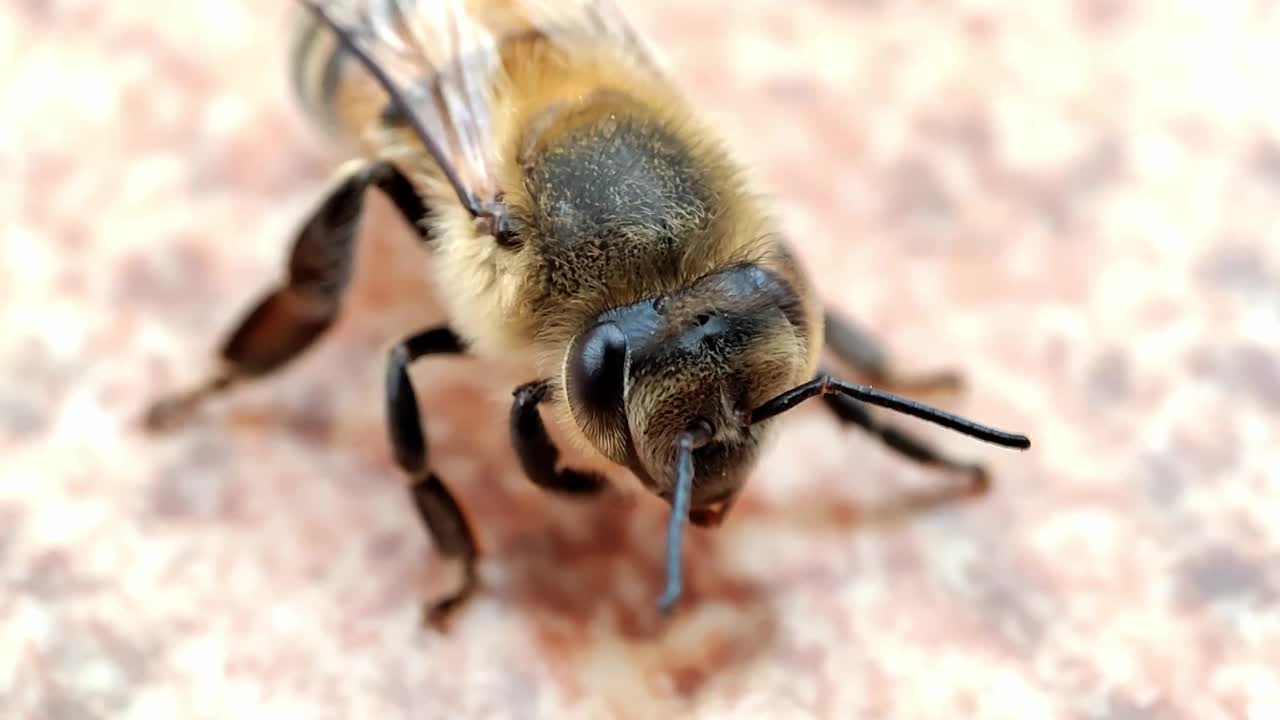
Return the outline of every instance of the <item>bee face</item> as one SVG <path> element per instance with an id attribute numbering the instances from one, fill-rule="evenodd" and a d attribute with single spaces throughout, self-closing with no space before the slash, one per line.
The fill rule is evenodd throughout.
<path id="1" fill-rule="evenodd" d="M 676 372 L 665 378 L 651 376 L 636 383 L 628 400 L 628 414 L 633 430 L 637 472 L 650 490 L 669 501 L 673 498 L 679 436 L 688 429 L 699 425 L 709 430 L 706 442 L 693 451 L 694 475 L 691 504 L 694 509 L 722 502 L 740 489 L 756 459 L 767 426 L 748 426 L 743 424 L 741 406 L 732 399 L 733 391 L 723 387 L 732 379 L 727 367 L 720 388 L 709 382 L 705 393 L 673 392 L 673 388 L 701 375 L 697 372 Z"/>
<path id="2" fill-rule="evenodd" d="M 741 265 L 709 276 L 676 293 L 604 312 L 570 346 L 565 367 L 566 386 L 574 418 L 597 449 L 611 459 L 630 468 L 651 491 L 670 500 L 674 483 L 678 438 L 694 425 L 710 430 L 705 441 L 694 451 L 693 507 L 719 503 L 737 491 L 757 456 L 767 426 L 745 424 L 744 419 L 752 408 L 805 379 L 807 330 L 798 307 L 792 313 L 777 297 L 794 294 L 777 277 L 755 265 Z"/>

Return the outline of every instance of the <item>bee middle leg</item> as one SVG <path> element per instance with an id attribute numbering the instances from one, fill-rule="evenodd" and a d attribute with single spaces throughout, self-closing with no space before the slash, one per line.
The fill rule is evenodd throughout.
<path id="1" fill-rule="evenodd" d="M 510 416 L 510 424 L 513 445 L 526 475 L 535 484 L 544 489 L 572 495 L 592 494 L 603 489 L 608 482 L 597 473 L 556 467 L 560 452 L 548 434 L 537 406 L 548 398 L 551 383 L 546 379 L 521 385 L 513 393 L 514 399 Z"/>
<path id="2" fill-rule="evenodd" d="M 948 457 L 925 440 L 891 424 L 881 422 L 872 413 L 867 405 L 842 395 L 832 395 L 821 397 L 829 409 L 843 422 L 856 425 L 879 437 L 882 442 L 895 452 L 923 465 L 959 473 L 963 481 L 905 498 L 904 504 L 908 510 L 925 509 L 943 504 L 982 496 L 988 491 L 990 483 L 988 472 L 983 465 L 958 460 Z"/>
<path id="3" fill-rule="evenodd" d="M 872 336 L 849 320 L 829 308 L 825 313 L 824 328 L 825 344 L 840 360 L 865 377 L 869 384 L 904 395 L 951 394 L 962 390 L 963 380 L 957 372 L 946 370 L 917 375 L 903 375 L 895 372 L 884 350 Z"/>
<path id="4" fill-rule="evenodd" d="M 476 568 L 478 553 L 474 534 L 461 507 L 447 487 L 430 469 L 422 416 L 408 370 L 409 364 L 428 355 L 457 354 L 463 351 L 462 343 L 449 327 L 435 327 L 408 337 L 392 348 L 389 359 L 385 387 L 388 431 L 397 464 L 412 482 L 411 492 L 415 507 L 437 547 L 444 556 L 462 561 L 463 579 L 458 588 L 426 606 L 425 621 L 439 628 L 473 593 L 478 584 Z"/>
<path id="5" fill-rule="evenodd" d="M 204 401 L 231 388 L 241 380 L 261 377 L 278 370 L 315 343 L 334 323 L 352 273 L 355 241 L 367 188 L 376 187 L 387 195 L 410 224 L 425 238 L 422 222 L 428 211 L 408 180 L 389 163 L 377 162 L 355 167 L 331 190 L 298 231 L 287 264 L 286 279 L 259 299 L 225 340 L 220 351 L 221 367 L 202 383 L 189 390 L 167 396 L 152 404 L 146 413 L 145 424 L 151 430 L 170 429 L 187 419 Z"/>

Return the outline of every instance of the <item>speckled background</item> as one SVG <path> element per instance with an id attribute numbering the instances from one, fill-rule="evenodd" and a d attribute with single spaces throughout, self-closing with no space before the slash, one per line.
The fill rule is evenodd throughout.
<path id="1" fill-rule="evenodd" d="M 0 10 L 0 717 L 13 718 L 447 718 L 467 717 L 1280 718 L 1280 287 L 1280 3 L 1147 0 L 903 2 L 649 0 L 625 5 L 768 188 L 825 296 L 879 332 L 908 370 L 955 365 L 971 382 L 956 410 L 1034 435 L 1034 450 L 1018 455 L 939 435 L 956 452 L 990 459 L 997 483 L 987 499 L 889 523 L 884 507 L 898 492 L 939 482 L 812 407 L 791 416 L 735 514 L 719 531 L 690 531 L 687 605 L 665 628 L 651 609 L 661 566 L 663 506 L 626 488 L 586 503 L 546 496 L 521 478 L 507 444 L 504 414 L 510 383 L 461 360 L 415 367 L 437 466 L 468 506 L 484 549 L 484 591 L 444 637 L 418 628 L 419 601 L 453 579 L 416 520 L 385 444 L 379 381 L 385 349 L 394 338 L 440 316 L 413 245 L 384 200 L 373 201 L 351 303 L 335 333 L 289 373 L 211 407 L 189 431 L 157 439 L 141 433 L 136 416 L 150 396 L 198 378 L 222 330 L 278 272 L 289 233 L 325 184 L 336 159 L 301 119 L 284 84 L 284 0 L 186 3 L 10 0 Z"/>

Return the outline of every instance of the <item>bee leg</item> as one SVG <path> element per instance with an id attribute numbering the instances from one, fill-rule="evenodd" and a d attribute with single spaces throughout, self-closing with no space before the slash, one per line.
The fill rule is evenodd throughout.
<path id="1" fill-rule="evenodd" d="M 298 232 L 288 260 L 286 280 L 265 294 L 250 310 L 222 344 L 220 369 L 197 387 L 159 399 L 148 409 L 144 422 L 150 431 L 169 429 L 186 420 L 204 400 L 227 390 L 240 381 L 270 374 L 300 355 L 328 330 L 336 318 L 352 272 L 355 241 L 365 193 L 370 184 L 384 191 L 422 236 L 427 236 L 421 222 L 427 210 L 409 183 L 393 166 L 385 163 L 365 164 L 347 174 L 321 203 Z"/>
<path id="2" fill-rule="evenodd" d="M 368 165 L 369 182 L 380 190 L 393 204 L 402 217 L 418 234 L 422 240 L 431 240 L 433 235 L 430 229 L 425 223 L 430 211 L 410 180 L 391 163 L 380 161 Z"/>
<path id="3" fill-rule="evenodd" d="M 408 365 L 427 355 L 460 353 L 463 349 L 458 337 L 447 327 L 436 327 L 406 338 L 391 350 L 386 377 L 386 408 L 389 435 L 397 465 L 411 478 L 411 493 L 416 509 L 438 549 L 444 556 L 462 561 L 463 579 L 458 589 L 427 605 L 425 621 L 441 629 L 452 613 L 472 595 L 477 585 L 476 565 L 478 554 L 473 532 L 461 508 L 446 486 L 429 468 L 427 444 L 417 398 L 408 374 Z"/>
<path id="4" fill-rule="evenodd" d="M 922 509 L 947 503 L 981 496 L 988 491 L 990 483 L 988 473 L 983 465 L 956 460 L 948 457 L 925 441 L 893 425 L 880 422 L 872 414 L 867 405 L 842 395 L 823 395 L 823 400 L 836 416 L 845 423 L 855 424 L 876 435 L 890 448 L 901 455 L 924 465 L 960 473 L 964 479 L 960 484 L 946 486 L 906 499 L 907 509 Z"/>
<path id="5" fill-rule="evenodd" d="M 850 365 L 853 370 L 864 376 L 869 384 L 904 395 L 951 394 L 962 390 L 963 380 L 957 372 L 947 370 L 919 375 L 906 376 L 895 373 L 884 350 L 874 338 L 849 320 L 829 309 L 825 312 L 825 344 L 840 360 Z"/>
<path id="6" fill-rule="evenodd" d="M 533 483 L 546 490 L 575 495 L 591 494 L 603 489 L 608 481 L 597 473 L 566 468 L 557 469 L 556 464 L 560 453 L 548 434 L 538 409 L 539 404 L 547 399 L 550 389 L 550 380 L 541 380 L 520 385 L 513 393 L 514 397 L 510 418 L 512 441 L 525 473 Z"/>

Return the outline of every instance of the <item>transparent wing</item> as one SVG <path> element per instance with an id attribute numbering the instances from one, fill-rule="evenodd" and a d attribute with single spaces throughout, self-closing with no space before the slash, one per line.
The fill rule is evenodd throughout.
<path id="1" fill-rule="evenodd" d="M 463 202 L 474 214 L 497 190 L 495 161 L 489 143 L 493 113 L 491 92 L 495 73 L 500 70 L 500 46 L 503 38 L 530 31 L 567 44 L 588 39 L 602 40 L 635 62 L 657 71 L 655 58 L 610 0 L 301 0 L 318 17 L 332 28 L 398 105 Z"/>

